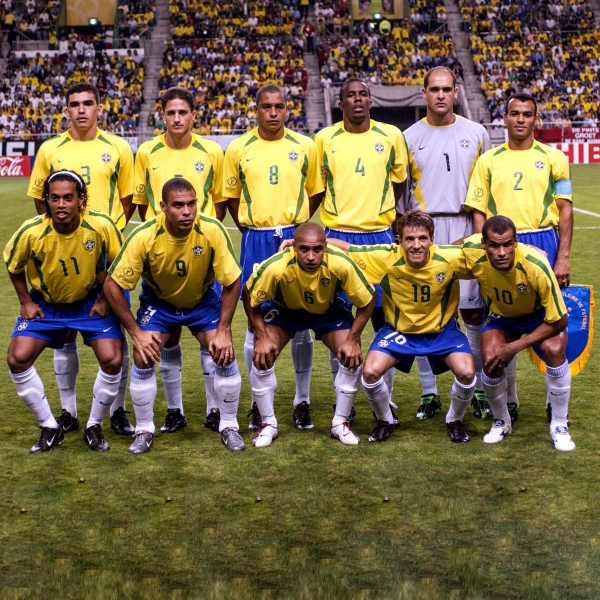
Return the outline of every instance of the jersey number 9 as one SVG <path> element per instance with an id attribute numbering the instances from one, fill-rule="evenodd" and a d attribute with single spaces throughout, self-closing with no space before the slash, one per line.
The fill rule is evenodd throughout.
<path id="1" fill-rule="evenodd" d="M 182 277 L 187 275 L 187 271 L 185 263 L 183 260 L 177 260 L 175 263 L 176 268 L 178 276 Z"/>

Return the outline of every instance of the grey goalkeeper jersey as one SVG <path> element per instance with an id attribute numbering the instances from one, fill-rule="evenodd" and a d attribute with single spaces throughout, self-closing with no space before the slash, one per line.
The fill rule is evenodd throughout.
<path id="1" fill-rule="evenodd" d="M 403 195 L 397 203 L 398 213 L 409 209 L 418 210 L 434 214 L 456 214 L 460 212 L 465 201 L 470 177 L 478 157 L 492 147 L 487 131 L 481 125 L 457 115 L 454 123 L 448 126 L 436 127 L 428 124 L 425 118 L 419 121 L 406 130 L 404 134 L 408 148 L 409 164 L 408 182 Z"/>

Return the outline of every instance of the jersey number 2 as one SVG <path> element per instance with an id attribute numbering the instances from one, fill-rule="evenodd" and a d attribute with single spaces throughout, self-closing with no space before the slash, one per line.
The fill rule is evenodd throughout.
<path id="1" fill-rule="evenodd" d="M 514 186 L 514 190 L 517 191 L 523 191 L 523 189 L 520 185 L 521 182 L 523 178 L 523 173 L 521 172 L 515 172 L 513 176 L 517 178 L 517 180 Z"/>

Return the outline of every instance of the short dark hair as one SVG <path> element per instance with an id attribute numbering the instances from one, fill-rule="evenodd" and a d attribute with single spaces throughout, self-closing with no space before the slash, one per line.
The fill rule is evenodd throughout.
<path id="1" fill-rule="evenodd" d="M 365 86 L 370 99 L 370 91 L 369 87 L 366 82 L 361 79 L 356 77 L 352 77 L 344 82 L 344 84 L 340 87 L 339 98 L 339 102 L 343 102 L 345 94 L 346 89 L 349 84 L 356 82 L 360 83 Z"/>
<path id="2" fill-rule="evenodd" d="M 434 72 L 438 70 L 442 70 L 446 72 L 451 75 L 454 89 L 457 85 L 456 80 L 456 76 L 454 72 L 450 68 L 443 66 L 436 66 L 427 72 L 424 78 L 424 88 L 427 90 L 430 77 Z"/>
<path id="3" fill-rule="evenodd" d="M 174 177 L 167 181 L 164 185 L 162 189 L 162 202 L 167 205 L 168 199 L 171 192 L 192 192 L 196 194 L 195 188 L 190 182 L 185 179 L 181 177 Z"/>
<path id="4" fill-rule="evenodd" d="M 188 89 L 181 87 L 172 87 L 167 89 L 164 94 L 160 98 L 160 104 L 163 111 L 164 111 L 168 102 L 175 99 L 179 99 L 185 101 L 189 106 L 192 113 L 195 109 L 195 105 L 194 100 L 192 93 Z"/>
<path id="5" fill-rule="evenodd" d="M 509 109 L 509 105 L 512 100 L 517 100 L 523 102 L 532 102 L 534 106 L 534 114 L 537 115 L 537 103 L 535 99 L 532 95 L 523 92 L 519 92 L 510 96 L 506 101 L 504 108 L 505 110 L 505 115 L 508 115 Z"/>
<path id="6" fill-rule="evenodd" d="M 256 94 L 256 104 L 258 105 L 260 101 L 261 96 L 266 93 L 281 93 L 284 99 L 284 103 L 287 100 L 285 91 L 283 87 L 275 84 L 266 84 L 259 88 Z"/>
<path id="7" fill-rule="evenodd" d="M 100 97 L 99 92 L 96 86 L 92 84 L 84 82 L 72 84 L 67 90 L 66 95 L 66 101 L 68 106 L 70 96 L 76 94 L 87 92 L 92 93 L 95 99 L 96 104 L 100 105 Z"/>
<path id="8" fill-rule="evenodd" d="M 400 240 L 402 240 L 403 234 L 403 230 L 408 227 L 423 228 L 429 232 L 431 238 L 433 239 L 435 227 L 433 219 L 430 215 L 421 211 L 409 210 L 404 213 L 400 219 L 398 228 Z"/>
<path id="9" fill-rule="evenodd" d="M 482 230 L 482 237 L 484 242 L 487 242 L 489 238 L 487 234 L 493 233 L 501 235 L 510 230 L 515 237 L 517 233 L 516 227 L 512 220 L 507 217 L 499 215 L 491 217 L 485 221 Z"/>
<path id="10" fill-rule="evenodd" d="M 88 197 L 86 184 L 82 177 L 74 171 L 64 169 L 52 173 L 44 182 L 41 199 L 45 209 L 45 216 L 50 217 L 52 216 L 49 206 L 50 184 L 59 181 L 67 181 L 75 184 L 77 193 L 79 198 L 84 197 L 83 201 L 80 205 L 79 212 L 83 212 L 86 210 Z"/>

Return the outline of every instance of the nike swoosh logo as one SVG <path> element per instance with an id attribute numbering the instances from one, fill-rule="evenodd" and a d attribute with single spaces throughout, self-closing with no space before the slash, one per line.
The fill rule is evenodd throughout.
<path id="1" fill-rule="evenodd" d="M 231 400 L 223 399 L 223 402 L 228 403 L 234 403 L 238 401 L 239 400 Z"/>
<path id="2" fill-rule="evenodd" d="M 342 322 L 341 322 L 336 325 L 337 327 L 341 326 L 344 322 L 343 320 Z"/>
<path id="3" fill-rule="evenodd" d="M 499 166 L 495 166 L 494 165 L 493 170 L 498 170 L 496 169 L 501 168 Z"/>
<path id="4" fill-rule="evenodd" d="M 251 158 L 246 158 L 246 162 L 248 162 L 252 160 L 253 160 L 254 157 L 249 157 Z"/>
<path id="5" fill-rule="evenodd" d="M 426 148 L 426 145 L 422 147 L 420 146 L 417 148 L 420 150 L 424 150 L 422 149 Z"/>
<path id="6" fill-rule="evenodd" d="M 63 160 L 67 160 L 65 159 L 60 159 L 56 162 L 60 163 L 65 161 Z"/>
<path id="7" fill-rule="evenodd" d="M 155 252 L 155 255 L 154 256 L 156 257 L 161 255 L 164 254 L 165 251 L 161 251 L 159 252 Z"/>
<path id="8" fill-rule="evenodd" d="M 56 436 L 56 433 L 49 441 L 49 446 L 52 446 L 54 440 Z"/>
<path id="9" fill-rule="evenodd" d="M 211 323 L 215 323 L 220 320 L 219 317 L 218 319 L 212 320 Z"/>
<path id="10" fill-rule="evenodd" d="M 477 298 L 477 296 L 473 296 L 472 298 L 471 295 L 468 299 L 468 301 L 472 301 Z"/>
<path id="11" fill-rule="evenodd" d="M 152 167 L 152 170 L 155 170 L 161 167 L 159 166 L 155 166 L 157 167 Z"/>
<path id="12" fill-rule="evenodd" d="M 111 329 L 113 328 L 111 327 L 108 328 L 103 330 L 103 332 L 106 332 L 110 330 Z"/>
<path id="13" fill-rule="evenodd" d="M 457 349 L 461 348 L 465 345 L 463 344 L 456 346 Z"/>
<path id="14" fill-rule="evenodd" d="M 88 444 L 91 444 L 92 443 L 92 439 L 88 436 L 86 436 L 86 437 Z"/>

